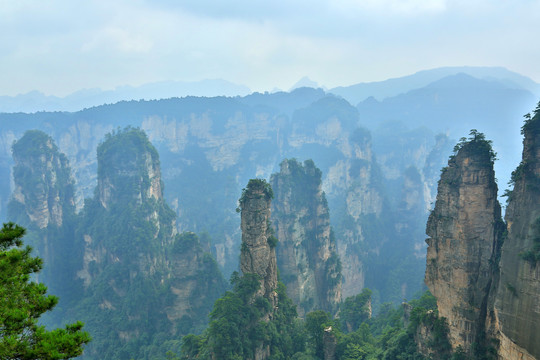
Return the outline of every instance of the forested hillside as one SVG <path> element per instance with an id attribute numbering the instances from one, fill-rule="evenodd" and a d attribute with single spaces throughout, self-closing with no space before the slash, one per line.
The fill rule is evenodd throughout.
<path id="1" fill-rule="evenodd" d="M 236 251 L 240 244 L 240 235 L 237 224 L 238 216 L 235 212 L 237 195 L 246 181 L 255 176 L 268 179 L 284 158 L 312 159 L 322 173 L 322 190 L 326 193 L 338 251 L 341 255 L 345 297 L 356 294 L 365 286 L 373 288 L 375 304 L 389 300 L 396 302 L 409 297 L 420 288 L 423 269 L 424 240 L 423 227 L 434 198 L 438 172 L 451 150 L 453 141 L 463 135 L 460 125 L 451 121 L 454 117 L 476 122 L 508 127 L 507 117 L 492 116 L 494 105 L 485 100 L 489 94 L 497 94 L 497 114 L 522 113 L 529 109 L 515 110 L 529 101 L 530 93 L 498 83 L 459 77 L 442 93 L 435 83 L 417 91 L 443 96 L 446 105 L 411 118 L 405 104 L 390 115 L 385 108 L 371 107 L 368 113 L 362 105 L 356 108 L 344 100 L 319 90 L 302 88 L 289 92 L 257 94 L 232 98 L 203 98 L 191 97 L 152 101 L 133 101 L 95 107 L 76 112 L 0 114 L 0 165 L 9 173 L 12 164 L 10 146 L 29 129 L 39 129 L 51 136 L 70 162 L 73 175 L 76 211 L 81 212 L 85 198 L 91 198 L 97 183 L 97 145 L 108 132 L 130 125 L 142 128 L 160 153 L 165 199 L 178 216 L 176 226 L 178 231 L 194 231 L 205 236 L 208 246 L 226 277 L 239 266 Z M 13 190 L 7 181 L 0 189 L 0 217 L 7 219 L 6 204 Z M 474 87 L 465 99 L 461 96 L 475 81 L 482 82 L 483 87 Z"/>
<path id="2" fill-rule="evenodd" d="M 83 320 L 93 339 L 83 355 L 87 359 L 162 358 L 209 356 L 223 350 L 223 358 L 322 358 L 332 353 L 335 359 L 449 357 L 473 354 L 469 349 L 481 335 L 496 328 L 479 324 L 499 316 L 514 320 L 516 303 L 504 289 L 495 266 L 500 249 L 502 262 L 514 264 L 516 269 L 500 275 L 508 283 L 518 282 L 523 292 L 535 292 L 534 275 L 523 278 L 519 269 L 533 270 L 534 234 L 519 248 L 500 244 L 499 240 L 477 254 L 466 246 L 449 246 L 483 261 L 478 267 L 467 260 L 470 268 L 481 269 L 481 273 L 469 275 L 483 287 L 496 289 L 449 301 L 465 309 L 465 320 L 449 313 L 442 300 L 427 294 L 411 303 L 423 293 L 426 264 L 425 225 L 429 215 L 430 247 L 440 232 L 451 233 L 453 224 L 463 220 L 453 213 L 465 214 L 471 195 L 444 210 L 437 196 L 466 193 L 468 189 L 455 187 L 464 176 L 477 180 L 477 174 L 459 173 L 448 180 L 439 180 L 440 170 L 452 157 L 443 179 L 449 176 L 472 140 L 465 138 L 451 151 L 467 123 L 501 124 L 503 131 L 514 122 L 504 116 L 531 100 L 529 91 L 464 75 L 455 75 L 380 102 L 368 99 L 357 106 L 320 89 L 300 88 L 290 92 L 253 94 L 242 97 L 192 97 L 122 102 L 77 111 L 0 114 L 0 166 L 13 180 L 0 183 L 0 217 L 28 227 L 27 240 L 46 263 L 39 276 L 61 300 L 55 311 L 42 318 L 47 325 L 57 326 L 68 321 Z M 534 173 L 533 161 L 536 112 L 525 125 L 527 156 L 511 178 L 517 189 L 507 192 L 512 200 L 521 192 L 531 191 L 529 198 L 534 199 L 534 181 L 522 174 Z M 448 281 L 448 271 L 440 268 L 446 255 L 428 253 L 426 281 L 435 295 L 461 293 L 467 282 L 439 287 L 438 276 Z M 468 340 L 458 343 L 454 322 L 467 320 L 475 330 Z M 460 227 L 462 239 L 491 233 L 480 228 L 481 221 L 471 220 L 478 226 L 471 231 Z M 494 175 L 490 172 L 491 201 L 498 201 Z M 500 152 L 498 157 L 510 167 L 512 155 Z M 509 201 L 510 217 L 520 213 L 519 206 Z M 502 224 L 494 204 L 495 217 L 484 225 Z M 509 229 L 508 234 L 519 240 L 523 231 Z M 513 335 L 498 338 L 511 344 L 517 335 Z M 488 163 L 493 167 L 494 153 L 490 146 Z M 492 109 L 488 98 L 497 99 L 497 109 Z M 528 348 L 530 339 L 518 340 Z M 464 121 L 449 121 L 454 115 Z M 502 329 L 516 329 L 506 323 Z"/>

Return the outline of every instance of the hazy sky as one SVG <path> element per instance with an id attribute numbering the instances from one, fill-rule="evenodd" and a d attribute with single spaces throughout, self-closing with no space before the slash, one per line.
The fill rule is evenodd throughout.
<path id="1" fill-rule="evenodd" d="M 540 82 L 540 0 L 277 0 L 269 1 L 245 0 L 93 0 L 0 0 L 0 95 L 14 95 L 36 89 L 48 94 L 63 95 L 84 88 L 98 87 L 105 89 L 165 80 L 190 81 L 219 78 L 246 85 L 257 91 L 290 88 L 297 80 L 306 75 L 320 84 L 329 87 L 379 80 L 406 75 L 424 69 L 446 66 L 503 66 Z"/>

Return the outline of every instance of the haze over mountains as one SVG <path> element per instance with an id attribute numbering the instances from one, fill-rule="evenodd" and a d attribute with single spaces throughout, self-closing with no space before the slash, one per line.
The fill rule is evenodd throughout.
<path id="1" fill-rule="evenodd" d="M 160 99 L 173 97 L 196 96 L 210 97 L 215 96 L 245 96 L 252 91 L 246 86 L 219 79 L 207 79 L 199 81 L 164 81 L 135 86 L 120 86 L 112 90 L 104 90 L 97 88 L 83 89 L 63 97 L 52 95 L 47 95 L 37 90 L 15 96 L 0 96 L 0 112 L 25 112 L 29 113 L 40 111 L 76 111 L 94 106 L 114 103 L 119 101 Z M 443 67 L 418 72 L 407 76 L 380 81 L 360 83 L 332 88 L 326 91 L 341 96 L 354 106 L 372 96 L 379 101 L 418 89 L 426 86 L 445 77 L 462 73 L 467 74 L 478 79 L 504 86 L 510 89 L 519 89 L 530 92 L 536 96 L 540 95 L 540 85 L 527 77 L 500 67 Z M 326 88 L 322 85 L 305 76 L 292 86 L 289 91 L 302 87 Z M 278 88 L 270 92 L 280 92 Z"/>
<path id="2" fill-rule="evenodd" d="M 282 302 L 286 292 L 302 317 L 317 311 L 339 312 L 346 300 L 357 296 L 364 320 L 379 312 L 386 302 L 397 304 L 417 296 L 422 287 L 426 263 L 425 224 L 431 212 L 431 224 L 450 215 L 433 216 L 441 169 L 456 156 L 470 134 L 488 149 L 490 167 L 493 163 L 490 139 L 499 158 L 494 164 L 501 194 L 520 159 L 522 116 L 533 110 L 540 94 L 538 83 L 502 68 L 441 68 L 387 81 L 326 90 L 308 78 L 301 79 L 289 92 L 281 91 L 249 94 L 248 88 L 217 80 L 192 83 L 161 83 L 103 91 L 82 91 L 63 98 L 44 97 L 38 93 L 11 98 L 0 115 L 0 170 L 7 175 L 0 180 L 0 221 L 14 221 L 28 228 L 28 241 L 49 265 L 43 272 L 43 281 L 64 300 L 47 321 L 54 325 L 72 317 L 84 320 L 95 339 L 86 352 L 86 359 L 148 358 L 179 346 L 181 336 L 204 329 L 212 303 L 227 287 L 223 280 L 238 271 L 270 275 L 262 315 L 267 320 L 279 315 L 276 294 L 277 272 L 287 288 L 279 291 Z M 493 202 L 498 196 L 494 178 L 490 180 Z M 466 213 L 469 197 L 456 213 Z M 75 111 L 43 111 L 48 107 Z M 4 109 L 10 106 L 20 110 L 12 113 Z M 262 347 L 259 352 L 269 355 L 269 348 Z M 453 184 L 459 175 L 445 181 Z M 260 209 L 266 214 L 259 222 Z"/>
<path id="3" fill-rule="evenodd" d="M 40 111 L 76 111 L 86 108 L 128 100 L 137 100 L 144 99 L 149 100 L 175 97 L 194 96 L 210 97 L 215 96 L 243 96 L 252 92 L 245 86 L 236 84 L 220 79 L 208 79 L 194 82 L 176 81 L 164 81 L 146 84 L 139 86 L 121 86 L 111 90 L 102 90 L 98 88 L 80 90 L 64 97 L 60 97 L 52 95 L 46 95 L 36 90 L 28 93 L 15 96 L 0 96 L 0 112 L 26 112 L 30 113 Z"/>

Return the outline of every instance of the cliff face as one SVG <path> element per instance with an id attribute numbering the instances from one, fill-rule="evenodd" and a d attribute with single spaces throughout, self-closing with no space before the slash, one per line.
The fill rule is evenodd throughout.
<path id="1" fill-rule="evenodd" d="M 28 131 L 13 146 L 13 156 L 15 163 L 13 170 L 14 189 L 9 206 L 11 219 L 17 219 L 23 226 L 31 226 L 43 229 L 50 225 L 58 227 L 62 226 L 65 217 L 73 216 L 75 211 L 74 200 L 74 183 L 66 156 L 60 152 L 51 137 L 39 130 Z"/>
<path id="2" fill-rule="evenodd" d="M 14 191 L 8 204 L 8 220 L 15 222 L 27 228 L 27 238 L 29 245 L 36 249 L 39 255 L 44 261 L 44 267 L 39 276 L 39 280 L 47 283 L 51 293 L 59 296 L 65 302 L 72 298 L 78 287 L 75 274 L 71 270 L 81 262 L 80 242 L 74 235 L 75 210 L 74 185 L 68 160 L 64 154 L 60 152 L 51 137 L 38 130 L 27 131 L 13 146 L 12 151 L 14 161 L 13 174 Z"/>
<path id="3" fill-rule="evenodd" d="M 250 179 L 239 200 L 241 215 L 241 222 L 242 238 L 240 260 L 240 268 L 243 275 L 254 274 L 258 276 L 260 286 L 252 298 L 262 297 L 269 301 L 269 308 L 261 312 L 260 320 L 267 322 L 272 320 L 278 307 L 278 289 L 276 250 L 277 240 L 273 234 L 270 221 L 271 203 L 273 196 L 272 188 L 264 179 Z M 271 349 L 267 339 L 256 343 L 254 351 L 254 360 L 263 360 L 269 358 L 271 354 Z"/>
<path id="4" fill-rule="evenodd" d="M 532 118 L 528 119 L 523 127 L 524 141 L 522 162 L 512 175 L 514 187 L 510 195 L 505 217 L 508 228 L 508 235 L 502 247 L 500 266 L 500 279 L 495 304 L 495 319 L 501 345 L 499 352 L 501 359 L 540 359 L 540 353 L 540 106 Z"/>
<path id="5" fill-rule="evenodd" d="M 428 248 L 425 281 L 433 295 L 437 298 L 439 314 L 448 319 L 450 343 L 455 350 L 460 345 L 465 352 L 471 352 L 471 344 L 484 342 L 486 327 L 486 315 L 489 310 L 489 295 L 494 285 L 497 250 L 500 245 L 504 228 L 502 224 L 500 206 L 497 200 L 497 188 L 493 168 L 493 156 L 490 145 L 481 134 L 473 134 L 473 138 L 458 145 L 459 150 L 450 160 L 447 168 L 443 169 L 434 210 L 430 214 L 426 229 Z"/>
<path id="6" fill-rule="evenodd" d="M 96 275 L 108 266 L 117 262 L 136 265 L 138 271 L 147 274 L 153 274 L 164 260 L 162 250 L 156 247 L 157 244 L 170 245 L 176 232 L 174 224 L 174 214 L 165 203 L 163 198 L 158 154 L 155 148 L 151 145 L 143 132 L 135 129 L 128 128 L 117 133 L 109 134 L 98 148 L 98 185 L 96 189 L 96 198 L 88 200 L 83 211 L 85 218 L 84 236 L 85 246 L 83 267 L 78 274 L 88 285 Z"/>
<path id="7" fill-rule="evenodd" d="M 277 244 L 277 240 L 273 235 L 273 231 L 270 225 L 271 201 L 273 194 L 271 187 L 266 181 L 258 179 L 251 179 L 244 190 L 240 199 L 242 240 L 240 260 L 240 268 L 243 274 L 254 274 L 259 275 L 260 287 L 255 296 L 262 296 L 267 299 L 274 308 L 277 306 L 277 264 L 275 248 Z"/>
<path id="8" fill-rule="evenodd" d="M 303 165 L 293 159 L 283 161 L 280 166 L 280 172 L 272 175 L 271 184 L 275 195 L 275 199 L 272 204 L 272 218 L 279 241 L 277 248 L 277 261 L 281 277 L 287 288 L 288 295 L 299 307 L 299 312 L 301 316 L 311 311 L 319 309 L 334 313 L 341 300 L 341 276 L 340 269 L 341 265 L 337 253 L 336 246 L 330 226 L 329 211 L 324 192 L 321 187 L 321 172 L 311 160 L 305 161 Z"/>
<path id="9" fill-rule="evenodd" d="M 217 263 L 211 255 L 203 250 L 196 234 L 191 232 L 186 232 L 176 236 L 172 246 L 168 248 L 166 256 L 169 275 L 165 282 L 169 292 L 172 296 L 170 301 L 165 303 L 165 310 L 168 320 L 176 326 L 177 335 L 184 335 L 190 332 L 198 332 L 203 330 L 207 323 L 207 315 L 211 310 L 215 300 L 226 290 L 226 284 L 221 274 Z"/>
<path id="10" fill-rule="evenodd" d="M 196 234 L 190 233 L 176 235 L 175 215 L 163 199 L 158 153 L 141 130 L 128 128 L 108 135 L 98 148 L 98 185 L 93 199 L 87 199 L 81 215 L 80 233 L 84 241 L 84 257 L 77 274 L 84 283 L 85 290 L 83 299 L 77 304 L 75 312 L 86 322 L 89 331 L 95 331 L 94 345 L 89 345 L 86 352 L 88 357 L 104 359 L 123 358 L 122 352 L 127 350 L 134 356 L 143 350 L 138 339 L 142 337 L 151 339 L 155 336 L 180 336 L 204 328 L 208 314 L 215 300 L 225 288 L 224 283 L 216 263 L 211 256 L 203 251 Z M 114 338 L 118 341 L 114 347 L 108 346 L 107 338 Z"/>
<path id="11" fill-rule="evenodd" d="M 344 279 L 348 285 L 342 289 L 347 297 L 356 294 L 365 286 L 378 290 L 383 301 L 398 301 L 416 292 L 409 284 L 418 284 L 421 275 L 410 276 L 410 263 L 400 263 L 403 254 L 418 253 L 412 245 L 406 249 L 398 248 L 403 241 L 390 232 L 395 214 L 389 213 L 385 208 L 396 209 L 396 204 L 384 205 L 388 199 L 402 199 L 401 195 L 389 194 L 383 184 L 390 180 L 400 185 L 401 170 L 413 162 L 417 169 L 422 168 L 424 158 L 432 145 L 432 134 L 416 136 L 417 129 L 410 130 L 406 142 L 399 133 L 389 141 L 396 146 L 383 154 L 375 146 L 372 151 L 369 130 L 358 128 L 361 123 L 372 125 L 369 119 L 360 117 L 357 109 L 346 101 L 320 90 L 304 88 L 287 93 L 254 94 L 241 98 L 203 98 L 191 97 L 152 101 L 135 101 L 106 105 L 70 113 L 0 114 L 0 169 L 4 158 L 12 158 L 9 150 L 13 140 L 21 136 L 26 127 L 39 128 L 51 136 L 69 159 L 77 183 L 76 194 L 77 210 L 83 209 L 84 198 L 92 198 L 98 182 L 96 149 L 107 132 L 130 125 L 142 127 L 160 153 L 162 181 L 168 186 L 165 196 L 178 217 L 177 226 L 179 231 L 209 232 L 211 250 L 225 274 L 229 274 L 238 268 L 238 256 L 235 250 L 240 246 L 241 236 L 238 225 L 238 216 L 234 211 L 239 191 L 253 176 L 268 178 L 283 158 L 312 158 L 323 173 L 323 189 L 327 196 L 342 262 Z M 115 179 L 103 176 L 98 190 L 103 206 L 110 207 L 121 189 L 114 185 Z M 139 201 L 144 197 L 138 184 L 132 183 L 137 190 L 130 196 Z M 407 227 L 402 227 L 404 239 L 412 239 Z M 2 201 L 11 191 L 0 192 L 0 218 Z M 384 172 L 379 174 L 374 152 Z M 374 147 L 380 135 L 374 131 L 373 141 Z M 398 256 L 389 256 L 387 249 L 394 249 Z M 423 244 L 424 233 L 414 242 Z M 135 164 L 139 160 L 126 158 L 126 162 Z M 424 259 L 413 258 L 423 267 Z M 86 254 L 100 258 L 100 252 Z M 398 290 L 389 298 L 390 288 Z M 9 178 L 5 177 L 4 184 L 9 186 Z M 396 280 L 394 274 L 405 274 Z M 87 241 L 98 242 L 94 236 Z"/>
<path id="12" fill-rule="evenodd" d="M 134 200 L 139 205 L 150 200 L 163 201 L 163 197 L 158 153 L 156 149 L 150 144 L 142 132 L 131 131 L 108 136 L 105 141 L 98 148 L 98 185 L 99 201 L 104 208 L 108 208 L 111 203 L 125 202 L 130 203 Z"/>
<path id="13" fill-rule="evenodd" d="M 350 136 L 351 156 L 349 160 L 342 162 L 343 170 L 342 174 L 344 187 L 342 191 L 343 196 L 339 198 L 341 206 L 336 206 L 336 217 L 341 219 L 337 226 L 339 256 L 342 261 L 343 282 L 347 284 L 343 289 L 343 298 L 355 295 L 361 292 L 365 285 L 365 256 L 370 250 L 374 253 L 378 253 L 378 247 L 385 239 L 378 238 L 377 242 L 371 243 L 372 237 L 365 223 L 370 222 L 376 228 L 383 209 L 383 197 L 379 187 L 381 179 L 377 179 L 378 169 L 374 159 L 371 147 L 371 134 L 365 129 L 358 129 Z M 332 203 L 338 203 L 335 199 Z"/>

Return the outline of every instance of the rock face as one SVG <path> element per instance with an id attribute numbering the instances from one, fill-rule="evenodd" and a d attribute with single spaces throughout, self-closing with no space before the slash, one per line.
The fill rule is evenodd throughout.
<path id="1" fill-rule="evenodd" d="M 382 180 L 378 178 L 378 168 L 373 156 L 371 145 L 371 135 L 368 130 L 360 128 L 350 135 L 351 159 L 341 163 L 344 168 L 341 175 L 344 179 L 343 199 L 341 199 L 342 206 L 336 206 L 336 217 L 341 219 L 338 228 L 338 244 L 339 256 L 342 261 L 343 282 L 347 284 L 343 289 L 343 298 L 355 295 L 361 292 L 365 285 L 365 261 L 366 253 L 370 250 L 377 254 L 380 249 L 376 243 L 367 244 L 372 240 L 365 222 L 371 222 L 376 228 L 383 209 L 384 200 L 379 187 Z M 377 243 L 382 244 L 386 239 L 377 238 Z"/>
<path id="2" fill-rule="evenodd" d="M 325 327 L 323 334 L 323 342 L 324 360 L 335 360 L 336 358 L 335 352 L 336 354 L 337 341 L 336 337 L 331 326 L 326 328 Z"/>
<path id="3" fill-rule="evenodd" d="M 512 174 L 512 179 L 514 187 L 510 195 L 505 217 L 508 229 L 508 235 L 503 244 L 500 263 L 500 279 L 495 304 L 495 320 L 500 342 L 499 355 L 501 359 L 540 359 L 540 173 L 540 103 L 533 117 L 526 120 L 523 130 L 524 137 L 523 144 L 523 156 L 521 164 Z"/>
<path id="4" fill-rule="evenodd" d="M 257 179 L 251 179 L 243 192 L 240 200 L 242 240 L 240 260 L 240 268 L 243 274 L 258 274 L 260 281 L 260 287 L 255 296 L 262 296 L 267 299 L 275 309 L 278 300 L 276 291 L 278 283 L 277 278 L 277 264 L 275 248 L 277 244 L 277 240 L 273 235 L 273 231 L 270 225 L 271 201 L 273 194 L 271 187 L 265 180 Z"/>
<path id="5" fill-rule="evenodd" d="M 10 204 L 10 219 L 16 220 L 24 226 L 34 226 L 40 229 L 44 229 L 50 225 L 58 227 L 62 226 L 65 217 L 73 216 L 75 212 L 74 191 L 74 183 L 66 156 L 60 152 L 51 137 L 38 130 L 26 131 L 24 136 L 13 144 L 13 156 L 15 163 L 13 171 L 13 178 L 15 186 Z"/>
<path id="6" fill-rule="evenodd" d="M 77 274 L 84 284 L 84 295 L 73 311 L 85 322 L 89 331 L 94 331 L 94 344 L 87 347 L 86 356 L 91 359 L 106 359 L 125 358 L 126 350 L 133 357 L 141 357 L 145 343 L 138 340 L 142 337 L 149 339 L 147 345 L 156 337 L 180 336 L 205 328 L 206 318 L 216 298 L 220 296 L 225 286 L 217 265 L 210 254 L 204 252 L 195 233 L 176 234 L 175 215 L 163 199 L 158 152 L 149 141 L 144 132 L 138 129 L 127 128 L 107 136 L 98 148 L 98 185 L 93 199 L 86 199 L 81 216 L 81 235 L 84 240 L 83 259 Z M 117 340 L 114 346 L 108 346 L 109 337 Z"/>
<path id="7" fill-rule="evenodd" d="M 69 163 L 65 155 L 61 153 L 51 137 L 38 130 L 32 130 L 27 132 L 12 145 L 12 152 L 14 161 L 13 176 L 14 190 L 8 205 L 8 220 L 19 224 L 27 228 L 27 242 L 35 249 L 44 262 L 44 267 L 39 276 L 39 280 L 47 283 L 50 292 L 60 297 L 64 303 L 71 299 L 78 286 L 76 277 L 71 269 L 81 263 L 80 250 L 81 241 L 76 238 L 74 232 L 75 213 L 74 184 Z"/>
<path id="8" fill-rule="evenodd" d="M 460 345 L 465 352 L 473 355 L 497 354 L 498 359 L 540 359 L 540 138 L 540 106 L 536 109 L 534 117 L 528 117 L 523 127 L 524 145 L 522 162 L 512 174 L 513 190 L 508 192 L 509 199 L 505 217 L 506 225 L 500 220 L 500 208 L 496 198 L 497 187 L 494 181 L 492 166 L 494 155 L 482 135 L 472 131 L 473 138 L 458 144 L 458 151 L 443 171 L 439 185 L 436 205 L 429 218 L 426 232 L 429 236 L 425 282 L 436 297 L 440 315 L 447 318 L 450 332 L 450 342 L 455 350 Z"/>
<path id="9" fill-rule="evenodd" d="M 299 306 L 299 315 L 303 316 L 310 311 L 319 310 L 335 313 L 341 300 L 341 264 L 337 255 L 336 244 L 330 226 L 330 219 L 328 205 L 321 184 L 321 172 L 310 159 L 302 164 L 293 159 L 283 161 L 280 165 L 280 172 L 272 175 L 270 182 L 275 195 L 275 199 L 272 204 L 272 218 L 279 241 L 277 248 L 277 261 L 282 281 L 286 284 L 288 296 Z"/>
<path id="10" fill-rule="evenodd" d="M 260 319 L 268 323 L 273 317 L 278 306 L 278 288 L 276 250 L 277 240 L 273 234 L 270 221 L 271 207 L 271 200 L 273 196 L 272 187 L 263 179 L 250 179 L 239 200 L 241 215 L 241 223 L 242 237 L 240 261 L 240 267 L 242 274 L 255 274 L 259 277 L 260 286 L 253 298 L 260 296 L 268 300 L 270 307 L 267 311 L 262 313 Z M 260 341 L 254 350 L 254 360 L 264 360 L 270 357 L 271 353 L 270 345 L 265 341 Z"/>
<path id="11" fill-rule="evenodd" d="M 439 183 L 436 203 L 427 223 L 428 247 L 425 281 L 433 295 L 438 298 L 437 303 L 440 315 L 448 319 L 450 343 L 455 350 L 460 345 L 466 353 L 470 353 L 472 344 L 484 341 L 486 328 L 486 316 L 490 306 L 489 299 L 494 283 L 497 253 L 500 246 L 504 229 L 501 217 L 501 210 L 497 198 L 497 188 L 493 168 L 493 155 L 489 142 L 484 139 L 482 134 L 475 133 L 471 139 L 458 145 L 456 154 L 449 160 L 448 167 L 444 168 Z"/>
<path id="12" fill-rule="evenodd" d="M 168 248 L 166 256 L 167 260 L 168 277 L 165 281 L 172 301 L 165 302 L 164 306 L 167 319 L 176 326 L 177 335 L 184 335 L 191 332 L 198 332 L 203 330 L 207 323 L 207 316 L 215 301 L 226 289 L 226 284 L 213 257 L 202 249 L 198 236 L 192 232 L 185 232 L 176 236 L 172 246 Z"/>
<path id="13" fill-rule="evenodd" d="M 153 242 L 169 246 L 173 241 L 176 230 L 174 224 L 174 214 L 165 203 L 163 198 L 158 154 L 156 150 L 149 142 L 143 131 L 127 128 L 116 133 L 109 134 L 98 148 L 98 185 L 96 191 L 97 196 L 92 201 L 88 200 L 83 211 L 87 223 L 84 229 L 85 250 L 83 268 L 78 274 L 87 284 L 106 267 L 117 262 L 125 264 L 137 264 L 138 271 L 145 274 L 153 274 L 164 258 L 161 250 L 154 247 Z M 102 222 L 101 227 L 96 226 L 98 221 Z"/>
<path id="14" fill-rule="evenodd" d="M 108 208 L 111 203 L 126 202 L 130 203 L 134 199 L 139 205 L 149 200 L 163 201 L 163 197 L 158 153 L 142 132 L 129 130 L 123 133 L 108 135 L 105 141 L 98 148 L 98 158 L 107 159 L 98 163 L 98 185 L 99 201 L 104 208 Z"/>
<path id="15" fill-rule="evenodd" d="M 209 232 L 211 249 L 224 273 L 229 274 L 238 269 L 238 255 L 235 250 L 240 246 L 241 234 L 237 225 L 239 216 L 234 212 L 239 192 L 252 176 L 268 178 L 283 158 L 312 158 L 323 173 L 323 187 L 332 210 L 331 219 L 342 258 L 346 296 L 355 295 L 365 286 L 380 291 L 382 301 L 400 300 L 413 294 L 412 283 L 417 284 L 422 275 L 408 276 L 408 293 L 404 295 L 393 274 L 406 274 L 411 262 L 400 264 L 403 252 L 416 257 L 416 249 L 397 250 L 398 258 L 387 261 L 390 257 L 383 247 L 393 249 L 402 241 L 392 234 L 379 235 L 380 230 L 392 228 L 380 222 L 386 219 L 391 224 L 394 215 L 384 209 L 386 200 L 402 198 L 383 191 L 385 179 L 400 184 L 401 170 L 413 163 L 420 170 L 423 165 L 423 160 L 433 145 L 423 132 L 419 137 L 411 136 L 404 144 L 401 135 L 394 136 L 391 142 L 395 147 L 384 153 L 374 147 L 372 152 L 369 130 L 359 128 L 360 124 L 373 125 L 369 118 L 360 117 L 357 109 L 346 101 L 320 90 L 301 88 L 288 93 L 255 94 L 233 98 L 220 97 L 212 98 L 191 97 L 152 101 L 133 101 L 101 106 L 71 113 L 0 114 L 0 166 L 7 174 L 11 165 L 11 144 L 28 128 L 41 129 L 51 136 L 70 161 L 76 182 L 76 206 L 81 211 L 86 198 L 92 198 L 98 182 L 96 149 L 106 134 L 129 125 L 142 128 L 160 152 L 162 181 L 167 185 L 166 198 L 178 216 L 176 224 L 179 231 Z M 100 186 L 102 205 L 109 207 L 120 189 L 113 187 L 112 178 L 103 177 Z M 5 214 L 5 199 L 12 193 L 8 176 L 0 180 L 0 218 Z M 374 152 L 385 173 L 387 168 L 390 173 L 378 176 Z M 398 289 L 391 300 L 385 287 Z M 424 244 L 423 223 L 420 238 L 413 241 Z M 414 258 L 421 266 L 419 274 L 423 273 L 423 258 Z M 130 196 L 140 200 L 143 196 L 138 191 Z M 373 146 L 381 137 L 374 131 Z M 398 158 L 387 153 L 406 154 Z M 411 234 L 402 234 L 409 240 Z M 403 279 L 396 279 L 403 286 Z M 418 133 L 410 129 L 410 135 Z M 392 203 L 390 209 L 398 208 Z"/>

